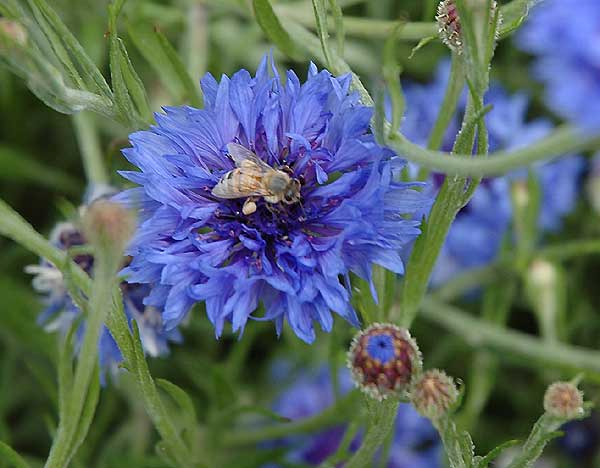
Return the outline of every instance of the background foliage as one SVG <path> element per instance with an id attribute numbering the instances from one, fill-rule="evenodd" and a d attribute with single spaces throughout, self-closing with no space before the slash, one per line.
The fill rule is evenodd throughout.
<path id="1" fill-rule="evenodd" d="M 125 61 L 108 53 L 116 29 L 149 96 L 148 104 L 131 96 L 135 112 L 123 112 L 110 118 L 90 113 L 75 117 L 55 112 L 29 92 L 24 79 L 0 67 L 0 196 L 44 235 L 81 200 L 87 184 L 81 157 L 90 127 L 114 185 L 123 185 L 115 171 L 128 165 L 120 154 L 131 128 L 145 125 L 162 104 L 202 103 L 196 82 L 208 70 L 215 76 L 244 68 L 251 70 L 274 47 L 254 18 L 251 2 L 243 0 L 129 0 L 117 19 L 109 19 L 109 1 L 53 0 L 51 4 L 106 78 L 110 76 L 109 60 L 120 60 L 122 72 L 128 73 Z M 160 390 L 168 408 L 182 425 L 191 418 L 187 435 L 208 466 L 260 466 L 270 455 L 255 449 L 248 421 L 275 424 L 281 421 L 268 410 L 283 385 L 274 383 L 270 371 L 274 360 L 287 359 L 296 369 L 314 369 L 327 360 L 334 366 L 343 366 L 345 349 L 354 331 L 339 320 L 332 334 L 320 334 L 313 346 L 302 343 L 287 329 L 277 341 L 271 326 L 257 321 L 249 325 L 242 340 L 230 334 L 218 341 L 202 310 L 195 310 L 184 332 L 184 345 L 172 346 L 171 357 L 149 360 L 152 375 L 175 383 L 192 398 L 179 402 Z M 422 315 L 418 315 L 411 329 L 418 339 L 428 367 L 440 367 L 464 381 L 469 389 L 491 384 L 489 402 L 462 418 L 481 454 L 510 438 L 524 439 L 541 412 L 542 393 L 550 381 L 571 378 L 577 370 L 589 371 L 582 386 L 588 399 L 597 401 L 600 365 L 577 364 L 553 363 L 554 355 L 523 359 L 523 353 L 511 353 L 511 345 L 476 338 L 478 323 L 467 321 L 481 313 L 481 300 L 469 298 L 453 301 L 468 313 L 456 316 L 439 304 L 440 297 L 428 297 Z M 59 344 L 57 336 L 45 333 L 35 322 L 41 306 L 30 286 L 31 279 L 22 268 L 38 261 L 35 255 L 9 240 L 0 237 L 0 295 L 3 305 L 0 315 L 0 439 L 37 467 L 47 458 L 57 425 L 58 396 L 56 376 Z M 434 27 L 400 41 L 391 49 L 384 47 L 396 19 L 432 22 L 436 4 L 433 0 L 374 1 L 338 0 L 346 18 L 345 59 L 370 90 L 381 86 L 381 65 L 387 52 L 401 68 L 403 80 L 428 82 L 440 60 L 448 55 L 447 47 L 434 40 L 409 58 L 419 38 L 436 32 Z M 154 449 L 159 438 L 141 402 L 131 375 L 124 374 L 101 391 L 96 415 L 87 438 L 72 463 L 76 467 L 166 466 Z M 600 264 L 597 247 L 594 254 L 573 256 L 560 262 L 561 285 L 566 290 L 566 316 L 558 333 L 568 342 L 581 348 L 598 349 L 600 296 L 597 286 Z M 541 88 L 529 75 L 529 57 L 515 48 L 510 38 L 499 42 L 490 79 L 499 81 L 510 91 L 525 90 L 532 96 L 531 117 L 549 114 L 541 99 Z M 498 267 L 487 272 L 497 292 L 516 280 L 517 295 L 511 303 L 507 326 L 531 336 L 539 336 L 538 325 L 518 272 Z M 599 239 L 599 216 L 582 195 L 563 230 L 547 239 L 547 245 L 560 245 L 575 239 Z M 311 1 L 277 1 L 275 10 L 287 23 L 315 28 Z M 274 48 L 277 63 L 304 76 L 308 59 L 317 60 L 289 39 L 287 55 Z M 473 380 L 472 362 L 482 358 L 481 348 L 489 349 L 497 359 L 482 383 Z M 557 445 L 551 445 L 548 456 L 561 466 L 600 466 L 598 454 L 576 461 L 566 458 Z M 11 466 L 10 462 L 0 460 L 0 466 Z M 295 38 L 292 25 L 287 32 Z"/>

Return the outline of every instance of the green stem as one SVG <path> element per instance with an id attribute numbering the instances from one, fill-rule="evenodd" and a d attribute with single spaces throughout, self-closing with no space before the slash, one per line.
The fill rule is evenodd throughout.
<path id="1" fill-rule="evenodd" d="M 353 410 L 357 403 L 358 397 L 358 393 L 353 391 L 338 400 L 333 406 L 314 416 L 297 421 L 249 430 L 242 430 L 225 433 L 222 439 L 224 446 L 254 445 L 264 441 L 285 437 L 294 434 L 310 432 L 324 429 L 338 424 L 348 419 L 348 412 Z"/>
<path id="2" fill-rule="evenodd" d="M 102 327 L 110 305 L 105 299 L 110 296 L 118 265 L 114 260 L 121 257 L 104 248 L 95 257 L 94 276 L 83 341 L 80 352 L 72 388 L 68 390 L 69 396 L 64 419 L 60 421 L 58 431 L 45 466 L 47 468 L 61 468 L 68 465 L 70 457 L 74 454 L 71 449 L 77 435 L 76 433 L 88 395 L 88 392 L 98 358 L 98 343 Z"/>
<path id="3" fill-rule="evenodd" d="M 545 413 L 538 420 L 535 424 L 527 440 L 516 458 L 512 460 L 508 468 L 526 468 L 531 466 L 538 459 L 549 440 L 558 435 L 556 432 L 566 421 L 566 420 L 550 416 L 549 414 Z"/>
<path id="4" fill-rule="evenodd" d="M 481 267 L 465 271 L 432 292 L 433 296 L 437 299 L 448 302 L 463 294 L 471 289 L 487 284 L 501 277 L 506 279 L 517 271 L 515 263 L 516 255 L 511 255 L 504 259 Z M 532 258 L 544 258 L 551 261 L 565 261 L 579 256 L 590 255 L 600 255 L 600 239 L 581 239 L 549 245 L 532 252 Z"/>
<path id="5" fill-rule="evenodd" d="M 361 18 L 359 17 L 344 16 L 343 19 L 344 28 L 347 35 L 365 38 L 387 38 L 396 27 L 401 26 L 397 36 L 397 40 L 416 41 L 437 34 L 437 24 L 428 22 L 408 22 Z M 293 20 L 306 27 L 315 28 L 315 18 L 313 12 L 309 10 L 298 8 L 297 6 L 277 5 L 276 10 L 278 14 L 287 19 Z M 327 21 L 327 26 L 328 30 L 335 31 L 335 21 L 333 17 L 328 16 Z"/>
<path id="6" fill-rule="evenodd" d="M 575 369 L 591 373 L 590 377 L 600 378 L 600 352 L 580 347 L 559 343 L 548 343 L 521 332 L 506 329 L 469 315 L 454 307 L 426 297 L 421 304 L 421 316 L 428 320 L 433 322 L 463 338 L 467 344 L 477 348 L 489 348 L 501 353 L 514 355 L 520 358 L 517 362 L 536 368 L 540 365 L 546 365 L 555 368 Z"/>
<path id="7" fill-rule="evenodd" d="M 489 158 L 481 159 L 474 159 L 467 155 L 457 155 L 462 157 L 452 158 L 450 153 L 427 150 L 409 141 L 397 131 L 391 131 L 387 144 L 408 160 L 428 169 L 449 174 L 476 177 L 499 175 L 504 174 L 519 167 L 530 165 L 538 161 L 546 161 L 570 153 L 599 148 L 600 144 L 600 135 L 596 134 L 588 136 L 583 134 L 570 126 L 559 126 L 551 134 L 529 146 L 510 151 L 501 151 L 489 154 Z"/>
<path id="8" fill-rule="evenodd" d="M 360 468 L 372 466 L 374 455 L 385 440 L 388 435 L 392 432 L 398 408 L 399 402 L 392 400 L 387 400 L 383 402 L 369 401 L 366 406 L 371 406 L 369 414 L 369 426 L 366 434 L 359 449 L 346 464 L 346 468 Z"/>
<path id="9" fill-rule="evenodd" d="M 447 129 L 455 113 L 458 102 L 465 85 L 465 79 L 462 61 L 454 57 L 451 63 L 450 73 L 443 101 L 441 107 L 434 125 L 429 136 L 427 148 L 431 150 L 436 150 L 440 148 Z"/>
<path id="10" fill-rule="evenodd" d="M 108 173 L 104 165 L 100 142 L 91 115 L 85 112 L 80 112 L 73 115 L 73 122 L 80 150 L 86 177 L 89 184 L 98 185 L 105 185 L 109 183 L 109 178 Z"/>
<path id="11" fill-rule="evenodd" d="M 466 463 L 464 456 L 463 449 L 460 442 L 460 437 L 458 433 L 457 428 L 453 420 L 448 415 L 444 415 L 441 419 L 432 421 L 438 432 L 443 443 L 444 449 L 450 468 L 471 468 L 470 464 Z"/>

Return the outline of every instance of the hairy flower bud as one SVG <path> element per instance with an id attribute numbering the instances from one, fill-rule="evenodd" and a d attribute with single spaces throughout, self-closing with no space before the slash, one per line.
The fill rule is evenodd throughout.
<path id="1" fill-rule="evenodd" d="M 441 40 L 445 44 L 453 51 L 459 54 L 462 54 L 463 44 L 460 19 L 458 15 L 458 11 L 455 0 L 442 0 L 438 5 L 436 18 L 438 25 L 438 32 Z M 491 3 L 491 9 L 490 18 L 492 21 L 496 13 L 497 6 L 497 2 L 494 0 Z M 479 6 L 479 3 L 470 6 L 473 7 Z"/>
<path id="2" fill-rule="evenodd" d="M 131 213 L 121 205 L 104 199 L 99 199 L 91 204 L 86 210 L 83 219 L 84 232 L 87 238 L 94 244 L 98 245 L 102 244 L 111 246 L 121 254 L 126 244 L 130 238 L 135 228 L 135 222 Z"/>
<path id="3" fill-rule="evenodd" d="M 573 384 L 569 382 L 555 382 L 547 388 L 544 398 L 544 410 L 550 415 L 558 418 L 569 419 L 574 419 L 584 414 L 583 401 L 583 393 Z"/>
<path id="4" fill-rule="evenodd" d="M 412 338 L 407 330 L 391 324 L 382 324 L 376 323 L 355 335 L 348 354 L 348 364 L 355 384 L 362 391 L 375 399 L 382 400 L 393 394 L 401 396 L 406 396 L 411 377 L 420 370 L 422 365 L 421 355 L 416 343 Z"/>
<path id="5" fill-rule="evenodd" d="M 420 414 L 430 419 L 436 419 L 444 415 L 453 404 L 457 401 L 458 395 L 458 391 L 454 380 L 444 372 L 437 369 L 427 371 L 420 375 L 413 381 L 411 391 L 411 401 Z"/>

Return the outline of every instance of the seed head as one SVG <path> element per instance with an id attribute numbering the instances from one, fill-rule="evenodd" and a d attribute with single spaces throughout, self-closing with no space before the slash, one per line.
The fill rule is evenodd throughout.
<path id="1" fill-rule="evenodd" d="M 427 371 L 420 375 L 413 381 L 411 391 L 411 401 L 420 414 L 432 420 L 437 419 L 446 413 L 451 406 L 457 401 L 458 395 L 458 390 L 452 377 L 448 376 L 445 372 L 437 369 Z"/>
<path id="2" fill-rule="evenodd" d="M 376 323 L 357 334 L 354 338 L 348 353 L 348 364 L 355 384 L 362 391 L 375 399 L 382 400 L 393 394 L 400 396 L 406 396 L 412 375 L 421 371 L 422 364 L 421 355 L 417 345 L 407 330 L 391 324 L 382 324 Z"/>
<path id="3" fill-rule="evenodd" d="M 569 382 L 555 382 L 547 388 L 544 398 L 544 410 L 550 415 L 558 418 L 567 419 L 574 419 L 584 414 L 583 401 L 583 393 L 573 384 Z"/>

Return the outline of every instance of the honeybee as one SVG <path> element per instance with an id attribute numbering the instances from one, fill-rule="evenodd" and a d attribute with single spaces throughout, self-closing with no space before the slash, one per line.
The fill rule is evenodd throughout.
<path id="1" fill-rule="evenodd" d="M 227 148 L 228 152 L 235 163 L 236 168 L 224 174 L 212 190 L 212 194 L 217 198 L 232 199 L 247 197 L 242 209 L 243 215 L 250 215 L 257 210 L 256 201 L 262 196 L 266 202 L 274 204 L 281 202 L 289 205 L 300 201 L 300 191 L 301 185 L 299 180 L 290 176 L 285 170 L 273 168 L 259 158 L 255 153 L 236 143 L 228 143 Z"/>

